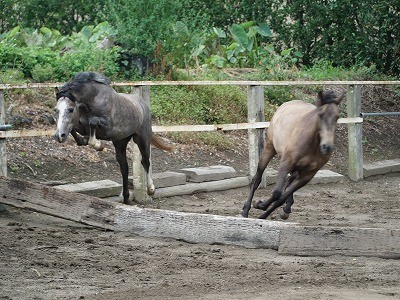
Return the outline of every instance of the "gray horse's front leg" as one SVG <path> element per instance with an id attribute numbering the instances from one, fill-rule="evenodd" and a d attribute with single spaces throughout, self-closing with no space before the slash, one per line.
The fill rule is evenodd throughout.
<path id="1" fill-rule="evenodd" d="M 96 138 L 96 129 L 101 125 L 103 125 L 103 123 L 101 119 L 96 117 L 93 117 L 89 119 L 89 124 L 90 132 L 89 136 L 88 145 L 92 147 L 96 150 L 98 151 L 102 151 L 104 148 L 104 146 L 101 141 Z"/>
<path id="2" fill-rule="evenodd" d="M 76 142 L 78 146 L 83 146 L 88 145 L 88 137 L 86 136 L 82 136 L 77 133 L 76 130 L 72 130 L 71 133 L 71 134 Z"/>

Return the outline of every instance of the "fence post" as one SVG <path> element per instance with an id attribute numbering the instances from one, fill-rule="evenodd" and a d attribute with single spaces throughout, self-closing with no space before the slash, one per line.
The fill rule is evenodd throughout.
<path id="1" fill-rule="evenodd" d="M 7 163 L 6 144 L 6 139 L 4 138 L 0 138 L 0 176 L 7 176 Z M 4 91 L 0 90 L 0 125 L 6 124 L 5 123 L 5 105 L 4 101 L 3 92 Z M 4 205 L 0 203 L 0 212 L 5 211 L 6 209 Z"/>
<path id="2" fill-rule="evenodd" d="M 348 150 L 349 154 L 348 169 L 349 178 L 354 181 L 358 181 L 363 179 L 363 160 L 362 137 L 362 123 L 351 124 L 351 122 L 348 126 Z M 347 88 L 347 116 L 351 118 L 352 117 L 359 117 L 361 112 L 361 85 L 349 85 Z"/>
<path id="3" fill-rule="evenodd" d="M 257 122 L 265 122 L 264 101 L 264 86 L 248 86 L 248 123 Z M 255 175 L 260 156 L 263 148 L 265 136 L 265 129 L 248 129 L 248 140 L 249 162 L 249 173 L 251 178 Z M 264 173 L 260 186 L 260 188 L 266 187 L 266 177 Z"/>
<path id="4" fill-rule="evenodd" d="M 139 203 L 145 204 L 147 202 L 151 201 L 151 197 L 147 193 L 147 177 L 145 172 L 141 164 L 141 160 L 142 158 L 138 146 L 134 143 L 132 143 L 132 163 L 133 185 L 133 190 L 134 200 Z M 150 105 L 150 86 L 142 86 L 140 87 L 133 87 L 132 90 L 133 93 L 137 93 Z M 151 175 L 152 170 L 151 165 L 149 171 Z M 151 155 L 150 158 L 151 161 Z"/>

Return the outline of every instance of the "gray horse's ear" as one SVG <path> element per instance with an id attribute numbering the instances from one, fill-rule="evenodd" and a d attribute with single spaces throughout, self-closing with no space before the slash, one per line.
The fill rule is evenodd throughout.
<path id="1" fill-rule="evenodd" d="M 54 87 L 54 95 L 56 96 L 59 92 L 59 88 L 58 87 Z"/>

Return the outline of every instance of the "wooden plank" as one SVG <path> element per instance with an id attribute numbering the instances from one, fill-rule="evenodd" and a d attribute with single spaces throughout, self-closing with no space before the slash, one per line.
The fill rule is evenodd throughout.
<path id="1" fill-rule="evenodd" d="M 304 86 L 327 85 L 393 85 L 400 85 L 400 81 L 330 81 L 332 80 L 324 81 L 244 81 L 237 81 L 231 80 L 233 81 L 151 81 L 129 82 L 118 83 L 118 82 L 113 83 L 113 85 L 118 86 L 155 86 L 178 85 L 182 86 L 199 85 L 215 85 L 258 86 Z"/>
<path id="2" fill-rule="evenodd" d="M 152 125 L 153 132 L 182 132 L 221 131 L 237 130 L 256 129 L 263 129 L 269 127 L 270 122 L 252 122 L 248 123 L 225 124 L 205 125 L 168 125 L 164 126 Z M 0 131 L 0 138 L 19 138 L 30 137 L 49 136 L 53 136 L 56 129 L 35 129 L 31 130 L 23 129 L 25 130 L 20 130 Z M 339 124 L 362 123 L 364 118 L 358 117 L 352 118 L 340 118 L 338 121 Z"/>
<path id="3" fill-rule="evenodd" d="M 113 230 L 114 226 L 114 209 L 117 204 L 86 195 L 64 191 L 59 189 L 21 180 L 13 179 L 2 176 L 0 178 L 0 203 L 6 204 L 21 208 L 25 208 L 46 214 L 81 223 L 105 229 Z"/>
<path id="4" fill-rule="evenodd" d="M 34 129 L 30 130 L 26 129 L 20 130 L 0 131 L 0 138 L 14 138 L 33 137 L 48 136 L 52 136 L 56 133 L 56 128 L 52 129 Z"/>
<path id="5" fill-rule="evenodd" d="M 167 237 L 194 243 L 221 244 L 226 244 L 242 246 L 249 248 L 265 248 L 278 249 L 279 241 L 279 234 L 282 228 L 289 226 L 294 226 L 294 223 L 288 223 L 273 221 L 235 217 L 181 212 L 125 206 L 117 206 L 115 216 L 115 231 L 121 231 L 128 232 L 146 237 Z"/>
<path id="6" fill-rule="evenodd" d="M 261 86 L 298 86 L 331 85 L 400 85 L 400 81 L 333 81 L 329 80 L 327 81 L 147 81 L 125 82 L 115 82 L 111 84 L 115 86 L 174 86 L 178 85 L 182 86 L 199 85 L 218 85 Z M 37 83 L 15 84 L 0 84 L 0 89 L 21 89 L 44 88 L 49 88 L 60 87 L 66 83 Z"/>
<path id="7" fill-rule="evenodd" d="M 278 250 L 280 254 L 289 255 L 312 256 L 346 255 L 351 256 L 369 256 L 400 259 L 400 229 L 364 228 L 336 227 L 308 227 L 296 226 L 289 228 L 282 228 L 280 238 L 280 242 Z"/>
<path id="8" fill-rule="evenodd" d="M 265 129 L 248 129 L 248 144 L 249 166 L 249 171 L 250 177 L 254 176 L 257 170 L 258 163 L 262 152 L 265 139 Z M 248 86 L 248 122 L 251 123 L 257 122 L 261 122 L 265 121 L 264 102 L 264 88 L 261 86 Z M 266 180 L 265 176 L 263 176 L 260 184 L 260 188 L 264 188 L 266 185 Z"/>
<path id="9" fill-rule="evenodd" d="M 354 181 L 358 181 L 363 179 L 363 160 L 362 137 L 362 124 L 356 123 L 358 124 L 348 124 L 348 174 L 350 179 Z M 361 88 L 358 84 L 353 86 L 349 86 L 347 90 L 347 114 L 349 118 L 359 117 L 361 112 Z"/>
<path id="10" fill-rule="evenodd" d="M 249 177 L 235 177 L 237 178 L 232 178 L 220 180 L 206 182 L 196 183 L 187 183 L 183 185 L 160 188 L 156 189 L 154 197 L 167 197 L 183 195 L 187 195 L 195 193 L 204 192 L 219 191 L 232 189 L 242 187 L 248 186 L 249 182 Z"/>

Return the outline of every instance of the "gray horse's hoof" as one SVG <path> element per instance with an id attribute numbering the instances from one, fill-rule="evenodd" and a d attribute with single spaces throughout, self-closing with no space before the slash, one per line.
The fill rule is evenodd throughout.
<path id="1" fill-rule="evenodd" d="M 289 218 L 290 214 L 291 213 L 281 212 L 280 214 L 280 218 L 283 220 L 287 220 Z"/>
<path id="2" fill-rule="evenodd" d="M 147 188 L 147 193 L 149 196 L 153 196 L 154 195 L 156 190 L 154 184 L 148 187 Z"/>

